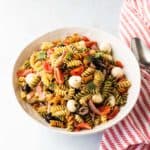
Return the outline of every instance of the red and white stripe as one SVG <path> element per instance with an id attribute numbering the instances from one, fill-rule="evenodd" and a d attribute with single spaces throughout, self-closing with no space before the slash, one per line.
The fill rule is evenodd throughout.
<path id="1" fill-rule="evenodd" d="M 150 148 L 150 74 L 148 74 L 145 70 L 141 69 L 142 78 L 142 82 L 140 94 L 137 102 L 135 106 L 128 116 L 116 125 L 110 128 L 105 131 L 104 132 L 102 139 L 100 143 L 100 150 L 122 150 L 126 149 L 131 150 L 149 150 Z M 125 0 L 124 3 L 123 7 L 121 11 L 120 20 L 120 38 L 129 46 L 130 46 L 130 42 L 132 37 L 139 37 L 150 49 L 150 0 Z"/>

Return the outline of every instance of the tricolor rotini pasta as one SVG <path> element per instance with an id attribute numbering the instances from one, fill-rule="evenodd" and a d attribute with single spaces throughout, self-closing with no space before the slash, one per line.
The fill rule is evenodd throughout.
<path id="1" fill-rule="evenodd" d="M 114 58 L 110 42 L 106 47 L 109 49 L 100 49 L 98 43 L 89 39 L 90 38 L 75 33 L 75 34 L 68 36 L 63 39 L 52 41 L 44 41 L 38 49 L 38 50 L 33 51 L 32 55 L 18 68 L 17 74 L 18 84 L 21 99 L 33 107 L 39 114 L 42 117 L 53 127 L 64 128 L 69 132 L 78 131 L 85 129 L 91 129 L 98 125 L 105 123 L 116 116 L 122 106 L 126 104 L 128 96 L 128 89 L 130 88 L 131 84 L 124 72 L 122 63 Z"/>

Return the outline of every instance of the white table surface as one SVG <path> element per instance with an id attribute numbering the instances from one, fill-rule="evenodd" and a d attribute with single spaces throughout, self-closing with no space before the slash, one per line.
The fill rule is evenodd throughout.
<path id="1" fill-rule="evenodd" d="M 69 26 L 79 26 L 81 25 L 97 27 L 109 32 L 117 36 L 118 32 L 118 27 L 119 13 L 122 1 L 118 0 L 58 0 L 0 0 L 0 90 L 0 98 L 1 96 L 0 105 L 0 150 L 11 150 L 9 149 L 18 150 L 60 150 L 98 150 L 101 137 L 101 133 L 88 136 L 76 137 L 66 136 L 59 134 L 51 132 L 46 128 L 40 125 L 30 118 L 22 109 L 17 102 L 13 92 L 12 86 L 12 69 L 16 59 L 19 54 L 24 47 L 35 38 L 40 35 L 45 33 L 58 27 Z"/>

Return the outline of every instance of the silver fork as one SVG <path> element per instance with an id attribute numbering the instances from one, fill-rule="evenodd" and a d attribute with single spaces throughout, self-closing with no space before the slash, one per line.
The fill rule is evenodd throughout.
<path id="1" fill-rule="evenodd" d="M 149 55 L 150 53 L 150 52 L 146 46 L 145 48 L 145 46 L 141 41 L 139 38 L 135 37 L 136 38 L 132 38 L 131 43 L 131 49 L 134 54 L 136 58 L 139 63 L 140 67 L 141 67 L 147 70 L 148 73 L 150 73 L 150 57 L 148 58 L 146 58 L 146 56 L 144 52 L 147 51 L 149 51 Z"/>

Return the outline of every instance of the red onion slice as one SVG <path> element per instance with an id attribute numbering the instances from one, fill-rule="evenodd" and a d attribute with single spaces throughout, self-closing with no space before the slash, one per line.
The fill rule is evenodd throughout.
<path id="1" fill-rule="evenodd" d="M 98 109 L 96 107 L 92 101 L 93 100 L 89 100 L 89 104 L 88 102 L 90 108 L 92 112 L 98 115 L 100 115 L 100 113 Z"/>

